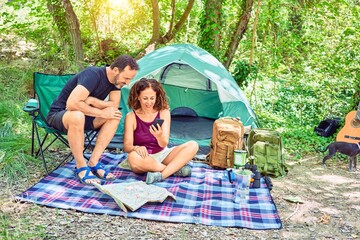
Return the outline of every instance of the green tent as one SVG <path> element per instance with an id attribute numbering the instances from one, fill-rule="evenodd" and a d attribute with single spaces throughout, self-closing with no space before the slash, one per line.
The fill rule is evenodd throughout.
<path id="1" fill-rule="evenodd" d="M 245 126 L 257 127 L 256 122 L 256 117 L 246 97 L 230 74 L 216 58 L 201 48 L 188 44 L 174 44 L 156 50 L 144 56 L 138 62 L 140 68 L 136 75 L 129 85 L 122 88 L 121 93 L 121 104 L 123 116 L 130 111 L 127 105 L 127 100 L 131 86 L 137 81 L 142 78 L 154 78 L 160 81 L 169 98 L 170 110 L 181 108 L 188 108 L 196 112 L 197 117 L 190 120 L 183 116 L 175 120 L 181 123 L 177 124 L 174 122 L 176 117 L 172 117 L 171 130 L 171 142 L 180 143 L 188 139 L 193 139 L 199 142 L 205 139 L 207 146 L 211 135 L 212 122 L 216 119 L 224 116 L 239 117 Z M 123 135 L 123 125 L 124 117 L 118 128 L 117 134 Z M 199 133 L 202 125 L 207 133 L 200 135 L 193 135 Z M 183 134 L 179 135 L 175 132 Z"/>

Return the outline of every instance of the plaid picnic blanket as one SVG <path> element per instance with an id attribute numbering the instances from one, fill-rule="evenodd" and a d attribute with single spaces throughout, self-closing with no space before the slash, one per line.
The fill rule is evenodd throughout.
<path id="1" fill-rule="evenodd" d="M 164 187 L 176 197 L 176 201 L 168 199 L 161 203 L 147 203 L 134 212 L 123 212 L 111 197 L 101 192 L 96 187 L 83 185 L 74 175 L 75 160 L 72 160 L 43 178 L 36 184 L 23 193 L 16 197 L 20 201 L 27 201 L 46 206 L 67 209 L 73 209 L 89 213 L 116 215 L 144 219 L 169 222 L 194 223 L 217 226 L 234 227 L 263 230 L 268 229 L 280 229 L 282 225 L 276 207 L 263 179 L 261 183 L 261 188 L 250 188 L 249 204 L 242 206 L 238 203 L 233 203 L 234 185 L 227 180 L 223 170 L 214 170 L 206 164 L 201 162 L 190 162 L 192 169 L 192 177 L 179 177 L 171 176 L 164 181 L 155 184 L 160 187 Z M 145 181 L 146 175 L 133 174 L 130 170 L 119 167 L 118 164 L 126 159 L 126 154 L 113 154 L 107 153 L 102 156 L 101 161 L 118 179 L 113 182 L 105 182 L 105 184 L 120 183 L 130 181 Z"/>

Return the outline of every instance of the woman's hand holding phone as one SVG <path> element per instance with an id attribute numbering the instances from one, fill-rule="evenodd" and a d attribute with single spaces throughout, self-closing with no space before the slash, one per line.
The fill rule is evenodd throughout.
<path id="1" fill-rule="evenodd" d="M 153 124 L 153 125 L 157 131 L 159 130 L 158 125 L 161 129 L 162 123 L 163 125 L 164 120 L 159 118 L 156 118 Z"/>
<path id="2" fill-rule="evenodd" d="M 149 128 L 151 134 L 156 138 L 157 138 L 161 137 L 163 132 L 161 127 L 164 121 L 163 119 L 156 118 L 152 125 L 150 126 L 150 130 Z"/>

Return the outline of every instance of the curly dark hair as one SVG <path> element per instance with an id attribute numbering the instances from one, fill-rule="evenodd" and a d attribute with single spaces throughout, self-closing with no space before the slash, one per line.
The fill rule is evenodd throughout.
<path id="1" fill-rule="evenodd" d="M 122 55 L 118 57 L 114 60 L 114 61 L 110 66 L 111 70 L 112 69 L 115 67 L 117 67 L 118 68 L 120 72 L 124 70 L 126 66 L 128 66 L 133 70 L 138 70 L 139 68 L 139 67 L 135 59 L 128 55 Z"/>
<path id="2" fill-rule="evenodd" d="M 141 92 L 146 89 L 149 88 L 153 89 L 156 93 L 156 101 L 154 107 L 157 111 L 163 110 L 165 109 L 169 109 L 169 105 L 168 103 L 166 94 L 162 87 L 161 83 L 159 82 L 155 79 L 149 79 L 143 78 L 138 81 L 131 87 L 129 96 L 128 101 L 128 105 L 131 109 L 136 110 L 140 108 L 141 107 L 138 98 Z"/>

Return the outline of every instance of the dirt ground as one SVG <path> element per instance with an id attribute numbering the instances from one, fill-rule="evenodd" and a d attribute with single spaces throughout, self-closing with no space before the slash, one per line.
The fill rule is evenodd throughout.
<path id="1" fill-rule="evenodd" d="M 217 227 L 193 224 L 181 224 L 167 223 L 103 215 L 88 214 L 71 210 L 64 210 L 35 205 L 30 203 L 20 203 L 14 201 L 14 197 L 22 192 L 40 180 L 41 176 L 34 175 L 31 181 L 24 180 L 15 186 L 9 187 L 5 180 L 1 178 L 0 187 L 0 210 L 1 222 L 0 239 L 136 239 L 360 239 L 360 169 L 352 173 L 348 172 L 348 163 L 334 158 L 328 161 L 328 168 L 323 168 L 320 163 L 320 156 L 305 158 L 297 162 L 291 162 L 291 167 L 287 176 L 282 178 L 272 179 L 274 186 L 271 192 L 278 209 L 283 225 L 283 229 L 261 231 L 236 228 Z"/>

